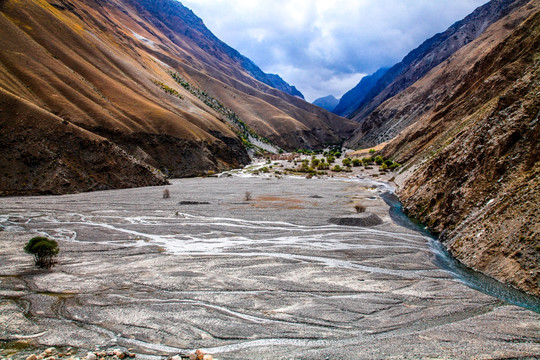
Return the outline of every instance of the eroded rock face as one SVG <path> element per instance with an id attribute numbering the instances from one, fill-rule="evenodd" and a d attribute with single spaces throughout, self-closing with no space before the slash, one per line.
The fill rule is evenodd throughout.
<path id="1" fill-rule="evenodd" d="M 539 274 L 540 255 L 538 245 L 540 234 L 540 129 L 539 120 L 540 64 L 538 60 L 540 37 L 540 14 L 537 4 L 528 8 L 531 13 L 530 17 L 518 26 L 506 39 L 477 61 L 473 68 L 463 78 L 464 83 L 450 98 L 438 105 L 438 111 L 423 118 L 384 148 L 386 155 L 408 163 L 413 171 L 398 192 L 406 211 L 439 233 L 453 255 L 466 264 L 491 276 L 536 295 L 540 295 Z"/>

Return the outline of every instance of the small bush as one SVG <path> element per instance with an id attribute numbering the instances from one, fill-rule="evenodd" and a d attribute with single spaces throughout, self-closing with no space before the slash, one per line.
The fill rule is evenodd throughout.
<path id="1" fill-rule="evenodd" d="M 328 164 L 332 164 L 335 160 L 335 157 L 330 155 L 326 158 Z"/>
<path id="2" fill-rule="evenodd" d="M 362 163 L 362 161 L 360 159 L 356 158 L 352 160 L 352 165 L 356 167 L 361 165 Z"/>
<path id="3" fill-rule="evenodd" d="M 362 213 L 366 211 L 366 207 L 359 203 L 358 203 L 354 205 L 354 209 L 355 209 L 357 213 Z"/>
<path id="4" fill-rule="evenodd" d="M 341 166 L 337 165 L 335 165 L 332 169 L 332 171 L 337 172 L 341 172 L 342 170 Z"/>
<path id="5" fill-rule="evenodd" d="M 250 201 L 252 199 L 252 195 L 251 192 L 247 191 L 246 191 L 244 195 L 244 200 L 246 201 Z"/>
<path id="6" fill-rule="evenodd" d="M 169 199 L 170 197 L 170 192 L 167 188 L 163 190 L 163 195 L 162 193 L 163 199 Z"/>
<path id="7" fill-rule="evenodd" d="M 59 252 L 59 248 L 58 243 L 54 240 L 49 239 L 45 237 L 38 237 L 31 238 L 28 242 L 24 248 L 25 252 L 34 256 L 34 261 L 37 266 L 44 268 L 50 268 L 54 266 L 55 262 L 55 258 Z"/>
<path id="8" fill-rule="evenodd" d="M 377 151 L 374 149 L 370 149 L 369 152 L 371 154 L 375 153 Z"/>
<path id="9" fill-rule="evenodd" d="M 376 158 L 375 156 L 374 162 L 378 165 L 379 165 L 383 164 L 384 160 L 382 156 L 377 156 Z"/>
<path id="10" fill-rule="evenodd" d="M 350 158 L 344 158 L 342 161 L 342 165 L 348 167 L 350 167 L 352 164 L 352 162 Z"/>

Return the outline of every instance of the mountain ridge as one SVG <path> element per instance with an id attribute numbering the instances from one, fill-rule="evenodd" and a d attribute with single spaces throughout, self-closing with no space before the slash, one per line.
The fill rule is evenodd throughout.
<path id="1" fill-rule="evenodd" d="M 527 3 L 527 0 L 506 1 L 502 0 L 492 0 L 476 9 L 462 20 L 456 22 L 445 31 L 435 35 L 407 54 L 402 61 L 389 69 L 363 99 L 358 106 L 348 117 L 362 124 L 367 123 L 363 130 L 359 129 L 359 134 L 355 137 L 361 140 L 362 134 L 369 132 L 373 135 L 374 131 L 369 128 L 371 122 L 377 122 L 369 117 L 374 110 L 388 99 L 398 94 L 420 79 L 432 69 L 446 60 L 455 52 L 481 35 L 491 24 Z M 362 146 L 372 146 L 376 143 L 370 138 L 362 142 Z"/>

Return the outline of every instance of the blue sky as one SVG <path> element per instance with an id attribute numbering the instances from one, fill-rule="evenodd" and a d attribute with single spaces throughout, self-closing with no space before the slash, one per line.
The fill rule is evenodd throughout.
<path id="1" fill-rule="evenodd" d="M 180 0 L 184 5 L 193 10 L 216 36 L 255 62 L 263 71 L 278 74 L 301 91 L 308 101 L 331 94 L 338 97 L 356 85 L 364 75 L 372 73 L 380 67 L 393 65 L 399 61 L 410 51 L 435 34 L 444 30 L 473 11 L 477 7 L 487 2 L 485 0 L 273 0 Z"/>

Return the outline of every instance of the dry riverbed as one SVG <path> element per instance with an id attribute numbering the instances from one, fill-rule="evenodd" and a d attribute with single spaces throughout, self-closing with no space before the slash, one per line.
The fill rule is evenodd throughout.
<path id="1" fill-rule="evenodd" d="M 382 196 L 390 187 L 385 178 L 357 173 L 351 178 L 316 179 L 239 176 L 172 180 L 169 199 L 162 199 L 163 187 L 155 187 L 60 196 L 4 198 L 0 200 L 0 335 L 1 357 L 26 358 L 35 348 L 71 347 L 75 356 L 85 356 L 88 351 L 130 348 L 137 359 L 185 354 L 200 347 L 218 359 L 452 359 L 534 358 L 540 357 L 540 314 L 506 303 L 465 286 L 434 264 L 428 237 L 393 222 Z M 31 257 L 21 251 L 26 241 L 38 233 L 58 239 L 61 249 L 58 265 L 51 270 L 35 269 Z M 381 219 L 361 226 L 342 226 L 329 219 L 356 219 L 365 217 Z M 359 215 L 353 205 L 361 203 L 367 211 Z M 33 347 L 16 351 L 11 348 L 26 344 Z"/>

